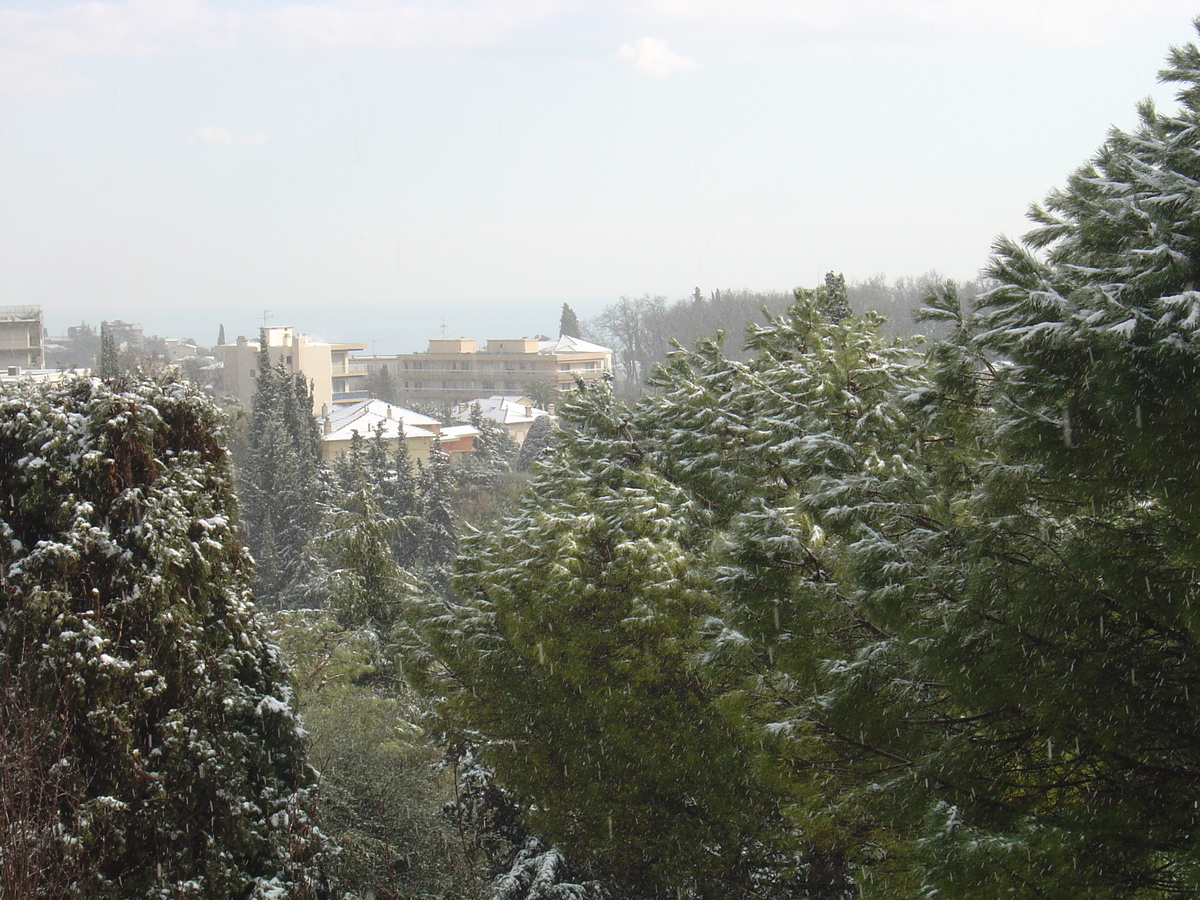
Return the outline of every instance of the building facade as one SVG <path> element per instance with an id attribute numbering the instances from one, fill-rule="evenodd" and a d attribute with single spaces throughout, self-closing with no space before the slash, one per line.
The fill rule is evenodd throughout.
<path id="1" fill-rule="evenodd" d="M 355 396 L 346 390 L 350 383 L 351 352 L 365 350 L 365 344 L 349 343 L 332 344 L 314 341 L 302 334 L 294 333 L 290 326 L 271 326 L 260 329 L 260 340 L 250 340 L 240 335 L 235 342 L 218 346 L 216 352 L 222 364 L 225 390 L 249 408 L 255 392 L 260 348 L 265 340 L 272 366 L 282 362 L 289 375 L 302 374 L 311 384 L 315 411 L 336 404 L 364 399 L 366 395 Z"/>
<path id="2" fill-rule="evenodd" d="M 44 328 L 41 308 L 36 306 L 25 307 L 9 306 L 0 308 L 0 366 L 6 373 L 10 368 L 23 369 L 39 369 L 45 366 L 44 347 Z"/>
<path id="3" fill-rule="evenodd" d="M 563 336 L 556 341 L 541 341 L 534 339 L 491 339 L 481 348 L 475 339 L 431 339 L 425 352 L 385 356 L 355 357 L 354 363 L 363 374 L 387 374 L 397 393 L 411 403 L 456 404 L 495 394 L 515 395 L 525 392 L 531 384 L 542 383 L 563 391 L 575 389 L 577 380 L 587 381 L 613 376 L 613 350 L 576 338 Z"/>

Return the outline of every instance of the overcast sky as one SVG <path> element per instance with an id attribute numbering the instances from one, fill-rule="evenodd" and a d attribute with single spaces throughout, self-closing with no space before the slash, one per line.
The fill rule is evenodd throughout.
<path id="1" fill-rule="evenodd" d="M 962 280 L 978 273 L 996 235 L 1025 233 L 1024 211 L 1093 154 L 1111 126 L 1133 127 L 1136 101 L 1148 96 L 1173 107 L 1172 93 L 1154 78 L 1169 45 L 1192 41 L 1196 3 L 1156 0 L 349 0 L 304 3 L 177 0 L 72 3 L 0 1 L 0 305 L 41 304 L 52 335 L 79 321 L 139 320 L 148 332 L 214 342 L 219 328 L 252 335 L 264 319 L 332 340 L 361 340 L 380 352 L 417 349 L 441 333 L 482 338 L 555 332 L 564 300 L 586 318 L 622 295 L 686 296 L 696 287 L 779 290 L 818 283 L 830 268 L 852 280 L 939 272 Z"/>

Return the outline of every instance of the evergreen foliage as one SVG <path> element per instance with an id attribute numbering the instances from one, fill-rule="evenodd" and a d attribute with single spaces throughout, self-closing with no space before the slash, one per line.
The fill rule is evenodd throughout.
<path id="1" fill-rule="evenodd" d="M 925 356 L 881 340 L 877 318 L 847 316 L 842 279 L 797 294 L 791 310 L 749 330 L 747 361 L 727 358 L 718 338 L 673 353 L 652 379 L 656 393 L 628 411 L 592 386 L 564 414 L 569 426 L 522 506 L 495 534 L 469 537 L 455 585 L 463 603 L 423 610 L 426 647 L 440 663 L 448 712 L 547 837 L 624 896 L 991 897 L 1187 898 L 1200 892 L 1197 702 L 1189 698 L 1200 677 L 1200 457 L 1200 233 L 1200 49 L 1173 49 L 1162 78 L 1181 85 L 1179 110 L 1169 116 L 1144 103 L 1136 132 L 1114 131 L 1095 158 L 1031 213 L 1038 227 L 1020 243 L 1000 240 L 973 310 L 952 282 L 932 286 L 923 318 L 944 331 Z"/>
<path id="2" fill-rule="evenodd" d="M 560 319 L 559 336 L 563 336 L 580 337 L 580 323 L 576 314 L 569 304 L 563 302 Z"/>
<path id="3" fill-rule="evenodd" d="M 910 440 L 909 423 L 893 404 L 916 383 L 911 357 L 881 345 L 871 321 L 834 325 L 818 308 L 818 292 L 802 292 L 794 309 L 750 336 L 759 357 L 748 366 L 729 361 L 711 341 L 692 354 L 680 351 L 655 381 L 659 392 L 630 413 L 613 405 L 604 385 L 584 389 L 569 410 L 558 453 L 540 468 L 524 506 L 494 534 L 469 538 L 454 583 L 463 605 L 420 613 L 428 646 L 446 668 L 452 717 L 482 740 L 478 751 L 528 806 L 531 827 L 565 848 L 586 873 L 630 896 L 732 896 L 754 891 L 834 897 L 849 891 L 848 865 L 883 851 L 866 816 L 841 797 L 840 783 L 856 784 L 857 751 L 812 722 L 825 656 L 872 634 L 837 583 L 836 544 L 822 542 L 807 493 L 819 479 L 890 468 L 888 445 Z"/>
<path id="4" fill-rule="evenodd" d="M 537 380 L 525 384 L 522 388 L 524 395 L 538 408 L 546 410 L 556 406 L 560 401 L 560 393 L 555 383 L 543 380 Z"/>
<path id="5" fill-rule="evenodd" d="M 408 688 L 396 675 L 396 666 L 377 631 L 357 624 L 343 625 L 327 612 L 288 609 L 274 615 L 274 631 L 297 686 L 297 702 L 309 735 L 309 759 L 321 770 L 321 827 L 340 851 L 329 863 L 342 889 L 360 897 L 467 897 L 475 882 L 475 870 L 457 863 L 456 830 L 442 808 L 453 796 L 448 784 L 434 772 L 439 750 L 419 725 L 422 712 Z"/>
<path id="6" fill-rule="evenodd" d="M 1146 102 L 1136 132 L 1114 131 L 1094 159 L 1030 213 L 1039 226 L 1020 243 L 1000 239 L 988 274 L 996 284 L 966 313 L 951 288 L 934 292 L 928 314 L 951 324 L 953 336 L 934 349 L 934 381 L 922 394 L 917 446 L 925 450 L 924 466 L 912 466 L 905 492 L 887 515 L 876 514 L 854 549 L 852 561 L 865 607 L 888 637 L 854 663 L 831 707 L 849 709 L 871 683 L 888 691 L 905 743 L 889 742 L 910 764 L 893 785 L 896 797 L 920 797 L 923 819 L 914 851 L 925 892 L 951 897 L 1007 894 L 1110 897 L 1175 897 L 1197 893 L 1197 709 L 1189 694 L 1199 678 L 1195 613 L 1200 481 L 1195 435 L 1200 428 L 1196 230 L 1200 99 L 1200 52 L 1192 45 L 1172 51 L 1162 78 L 1182 84 L 1179 112 L 1164 116 Z"/>
<path id="7" fill-rule="evenodd" d="M 824 312 L 836 325 L 852 313 L 848 299 L 846 283 L 844 275 L 835 273 L 831 271 L 825 275 L 825 290 L 821 305 Z"/>
<path id="8" fill-rule="evenodd" d="M 527 472 L 531 470 L 535 461 L 556 444 L 556 427 L 553 420 L 550 416 L 537 416 L 531 425 L 521 445 L 517 456 L 516 465 L 517 470 Z"/>
<path id="9" fill-rule="evenodd" d="M 38 857 L 43 871 L 57 874 L 21 896 L 73 897 L 256 898 L 321 895 L 321 839 L 309 819 L 313 774 L 305 763 L 304 742 L 275 649 L 266 640 L 250 596 L 251 563 L 236 534 L 236 508 L 216 414 L 207 401 L 183 385 L 140 381 L 118 388 L 98 379 L 77 379 L 55 386 L 14 385 L 0 406 L 0 709 L 37 711 L 41 749 L 18 763 L 44 767 L 25 785 L 50 789 L 0 797 L 6 815 L 25 800 L 54 802 L 40 811 L 43 830 L 0 845 L 0 870 L 8 880 L 17 850 Z M 6 754 L 27 732 L 20 715 L 0 720 L 0 771 L 10 773 L 14 760 Z"/>
<path id="10" fill-rule="evenodd" d="M 255 588 L 259 602 L 270 608 L 320 606 L 324 598 L 314 591 L 320 580 L 308 547 L 318 530 L 321 475 L 320 437 L 312 411 L 312 391 L 302 375 L 290 376 L 282 362 L 272 365 L 265 339 L 259 355 L 257 383 L 246 440 L 245 463 L 240 472 L 240 495 L 244 508 L 243 531 L 256 563 Z"/>
<path id="11" fill-rule="evenodd" d="M 423 516 L 425 551 L 424 555 L 432 577 L 439 584 L 443 583 L 458 552 L 458 541 L 455 530 L 455 519 L 451 498 L 452 473 L 448 456 L 436 438 L 431 448 L 429 464 L 420 471 L 418 488 Z"/>
<path id="12" fill-rule="evenodd" d="M 519 452 L 518 445 L 503 426 L 482 414 L 479 404 L 475 403 L 471 408 L 469 422 L 478 432 L 473 441 L 473 452 L 458 465 L 454 473 L 458 482 L 486 492 L 494 497 L 504 476 L 512 470 Z"/>
<path id="13" fill-rule="evenodd" d="M 101 324 L 100 353 L 98 363 L 98 373 L 101 378 L 114 379 L 119 377 L 122 371 L 117 346 L 114 337 L 105 322 Z"/>

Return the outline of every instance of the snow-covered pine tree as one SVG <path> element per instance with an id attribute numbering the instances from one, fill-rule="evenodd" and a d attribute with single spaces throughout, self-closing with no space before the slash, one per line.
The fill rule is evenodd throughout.
<path id="1" fill-rule="evenodd" d="M 119 388 L 98 379 L 77 378 L 55 386 L 15 385 L 0 401 L 0 679 L 8 708 L 16 701 L 42 713 L 46 744 L 56 756 L 45 776 L 58 781 L 53 827 L 39 833 L 40 852 L 52 854 L 74 883 L 45 885 L 46 897 L 262 898 L 320 896 L 320 837 L 307 817 L 314 774 L 305 764 L 303 733 L 291 709 L 286 678 L 273 646 L 267 643 L 250 594 L 251 562 L 238 536 L 228 456 L 221 444 L 217 413 L 207 400 L 184 384 L 136 381 Z"/>
<path id="2" fill-rule="evenodd" d="M 419 494 L 422 513 L 424 544 L 423 551 L 424 561 L 428 567 L 435 582 L 443 583 L 458 552 L 458 541 L 455 528 L 455 519 L 450 492 L 452 474 L 448 455 L 442 448 L 436 437 L 430 450 L 429 465 L 422 469 L 420 475 Z"/>
<path id="3" fill-rule="evenodd" d="M 474 403 L 471 408 L 469 422 L 479 432 L 473 443 L 474 451 L 455 471 L 459 481 L 476 488 L 495 494 L 502 477 L 511 470 L 519 451 L 517 444 L 502 425 L 483 415 L 479 403 Z"/>
<path id="4" fill-rule="evenodd" d="M 302 375 L 290 376 L 281 362 L 273 365 L 265 339 L 259 355 L 257 384 L 246 441 L 246 462 L 240 474 L 239 492 L 244 507 L 243 530 L 256 563 L 256 595 L 261 603 L 271 608 L 319 605 L 314 593 L 317 581 L 307 550 L 318 524 L 321 474 L 320 438 L 312 412 L 312 392 Z"/>
<path id="5" fill-rule="evenodd" d="M 357 484 L 339 498 L 338 505 L 327 512 L 322 527 L 324 533 L 314 542 L 314 547 L 329 575 L 327 607 L 344 627 L 370 630 L 386 643 L 398 616 L 402 597 L 411 590 L 406 575 L 393 556 L 392 547 L 396 522 L 384 513 L 376 500 L 377 489 L 360 474 Z"/>
<path id="6" fill-rule="evenodd" d="M 966 314 L 950 289 L 934 293 L 930 314 L 953 324 L 955 336 L 933 348 L 936 385 L 914 395 L 914 434 L 924 465 L 910 467 L 890 509 L 864 493 L 845 505 L 874 510 L 853 549 L 853 567 L 864 605 L 882 638 L 869 652 L 845 660 L 826 699 L 833 716 L 852 713 L 864 695 L 886 702 L 884 720 L 860 719 L 863 737 L 902 760 L 883 795 L 923 818 L 921 837 L 913 843 L 917 894 L 944 897 L 1012 896 L 1183 897 L 1200 892 L 1198 703 L 1189 696 L 1200 679 L 1200 633 L 1195 612 L 1200 596 L 1200 342 L 1200 295 L 1195 288 L 1200 265 L 1200 50 L 1191 45 L 1172 50 L 1162 78 L 1182 85 L 1177 112 L 1165 115 L 1146 103 L 1134 132 L 1113 131 L 1095 158 L 1031 213 L 1039 226 L 1020 243 L 1000 239 L 988 275 L 998 283 Z"/>
<path id="7" fill-rule="evenodd" d="M 843 274 L 830 271 L 825 276 L 824 294 L 821 305 L 823 310 L 835 324 L 839 323 L 848 316 L 852 314 L 848 299 L 845 278 Z"/>
<path id="8" fill-rule="evenodd" d="M 408 450 L 402 425 L 400 425 L 387 477 L 383 485 L 380 503 L 382 509 L 395 523 L 392 539 L 392 553 L 397 563 L 407 570 L 413 570 L 420 560 L 424 541 L 424 524 L 421 513 L 417 481 L 412 460 Z"/>
<path id="9" fill-rule="evenodd" d="M 605 417 L 586 432 L 564 435 L 568 464 L 542 467 L 530 493 L 510 520 L 467 539 L 453 586 L 462 603 L 431 602 L 416 624 L 450 677 L 440 690 L 449 693 L 454 724 L 478 738 L 477 752 L 528 808 L 528 825 L 565 849 L 578 871 L 634 897 L 674 896 L 678 885 L 702 881 L 709 889 L 736 884 L 769 817 L 739 753 L 741 742 L 720 714 L 693 663 L 702 643 L 699 631 L 714 605 L 705 585 L 710 574 L 684 545 L 690 529 L 675 507 L 684 500 L 651 471 L 631 470 L 611 459 L 630 447 L 608 415 L 606 387 L 597 385 L 578 399 Z"/>

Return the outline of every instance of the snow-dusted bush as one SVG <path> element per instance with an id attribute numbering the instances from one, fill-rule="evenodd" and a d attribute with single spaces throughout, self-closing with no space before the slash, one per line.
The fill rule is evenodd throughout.
<path id="1" fill-rule="evenodd" d="M 304 760 L 304 735 L 292 711 L 282 667 L 259 622 L 250 591 L 251 561 L 236 532 L 236 509 L 217 414 L 208 402 L 186 385 L 145 381 L 122 383 L 80 378 L 57 386 L 18 386 L 0 398 L 0 707 L 33 710 L 42 719 L 6 718 L 0 725 L 0 763 L 11 769 L 21 740 L 33 734 L 55 753 L 29 755 L 25 794 L 0 797 L 0 822 L 51 871 L 70 874 L 66 884 L 41 886 L 33 896 L 251 898 L 320 895 L 315 876 L 322 839 L 307 817 L 312 772 Z M 20 861 L 0 846 L 0 881 Z"/>

